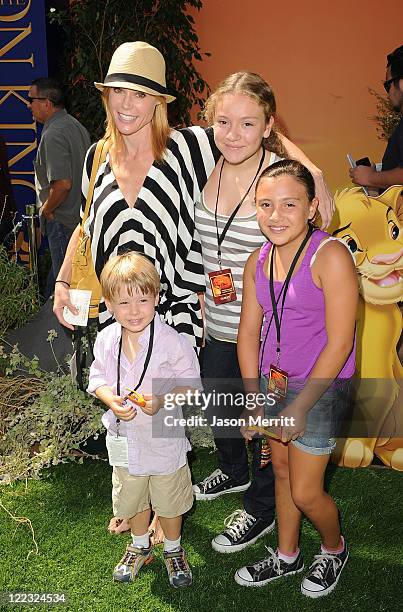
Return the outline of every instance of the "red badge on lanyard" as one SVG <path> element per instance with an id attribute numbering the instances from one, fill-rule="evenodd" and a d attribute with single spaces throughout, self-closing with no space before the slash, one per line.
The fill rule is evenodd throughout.
<path id="1" fill-rule="evenodd" d="M 230 268 L 221 269 L 221 246 L 227 232 L 234 218 L 251 189 L 261 169 L 265 156 L 265 150 L 262 146 L 262 155 L 255 175 L 249 187 L 242 198 L 233 211 L 227 221 L 222 231 L 221 235 L 219 235 L 217 215 L 219 197 L 222 173 L 225 161 L 224 158 L 221 165 L 218 182 L 217 193 L 215 208 L 215 220 L 218 249 L 217 247 L 218 270 L 208 274 L 210 282 L 214 303 L 218 305 L 235 301 L 237 298 L 235 286 L 232 272 Z"/>
<path id="2" fill-rule="evenodd" d="M 237 299 L 235 287 L 231 270 L 228 267 L 227 269 L 219 270 L 212 272 L 208 274 L 212 291 L 213 298 L 216 305 L 235 301 Z"/>
<path id="3" fill-rule="evenodd" d="M 285 398 L 287 393 L 288 379 L 288 373 L 276 366 L 270 363 L 268 386 L 267 384 L 267 393 L 273 393 L 280 398 Z"/>

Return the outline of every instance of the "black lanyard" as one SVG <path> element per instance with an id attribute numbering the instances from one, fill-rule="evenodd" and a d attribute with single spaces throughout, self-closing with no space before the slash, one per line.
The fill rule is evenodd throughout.
<path id="1" fill-rule="evenodd" d="M 217 213 L 220 190 L 223 167 L 225 162 L 225 158 L 223 159 L 220 170 L 218 184 L 216 201 L 215 206 L 215 220 L 217 239 L 218 246 L 217 251 L 217 255 L 219 267 L 221 268 L 221 245 L 230 226 L 234 218 L 250 191 L 262 167 L 264 161 L 266 149 L 262 146 L 262 155 L 259 164 L 258 168 L 252 181 L 250 185 L 242 198 L 233 211 L 228 219 L 220 237 L 218 227 Z"/>
<path id="2" fill-rule="evenodd" d="M 272 312 L 270 320 L 267 327 L 265 337 L 262 344 L 261 349 L 259 368 L 258 375 L 259 379 L 261 378 L 263 361 L 264 352 L 266 343 L 273 319 L 274 314 Z M 283 293 L 284 288 L 284 284 L 283 284 L 276 302 L 276 304 L 278 304 Z M 266 316 L 266 312 L 265 311 L 264 316 Z"/>
<path id="3" fill-rule="evenodd" d="M 279 293 L 277 300 L 275 300 L 275 308 L 273 308 L 272 312 L 270 320 L 269 320 L 265 335 L 262 345 L 260 354 L 259 371 L 258 375 L 260 379 L 262 372 L 263 360 L 264 352 L 268 336 L 274 316 L 274 312 L 277 311 L 277 307 L 279 303 L 282 296 L 283 296 L 282 307 L 281 311 L 280 326 L 281 324 L 282 318 L 285 299 L 285 295 L 284 290 L 288 290 L 288 284 L 287 282 L 287 288 L 285 282 L 284 282 Z M 305 237 L 302 248 L 300 247 L 302 253 L 303 246 L 305 246 L 307 238 L 312 234 L 315 228 L 310 225 L 308 231 L 309 235 Z M 274 245 L 272 245 L 271 254 L 271 260 L 270 265 L 273 260 L 273 251 Z M 272 308 L 273 306 L 273 299 L 271 293 L 270 294 L 272 303 Z M 295 256 L 297 261 L 300 253 L 300 252 Z M 291 265 L 295 268 L 294 260 Z M 277 355 L 279 356 L 279 351 L 277 351 Z M 290 279 L 292 274 L 293 269 L 291 272 Z M 263 314 L 266 316 L 266 313 Z"/>
<path id="4" fill-rule="evenodd" d="M 280 297 L 280 295 L 276 302 L 274 290 L 274 263 L 275 245 L 273 244 L 271 251 L 271 256 L 269 274 L 269 279 L 270 295 L 273 313 L 272 318 L 274 317 L 276 327 L 277 345 L 276 349 L 277 355 L 277 366 L 279 365 L 280 351 L 281 327 L 285 300 L 289 284 L 294 270 L 299 258 L 313 231 L 312 225 L 309 225 L 307 233 L 296 253 L 293 259 L 283 284 L 282 291 L 281 313 L 279 318 L 277 307 Z"/>
<path id="5" fill-rule="evenodd" d="M 152 354 L 154 338 L 154 318 L 150 324 L 150 333 L 147 353 L 146 358 L 144 364 L 142 373 L 137 384 L 132 391 L 137 391 L 141 384 L 143 380 L 147 370 L 150 360 Z M 119 343 L 118 357 L 117 362 L 117 384 L 116 388 L 118 397 L 120 394 L 120 367 L 122 347 L 122 335 L 121 335 Z M 119 435 L 118 431 L 120 419 L 116 419 L 117 429 L 117 435 Z"/>
<path id="6" fill-rule="evenodd" d="M 134 387 L 133 391 L 137 391 L 141 384 L 143 380 L 148 367 L 152 352 L 153 348 L 154 334 L 154 318 L 150 324 L 150 332 L 148 348 L 146 358 L 144 363 L 143 370 L 137 385 Z M 122 347 L 122 335 L 119 342 L 119 347 L 117 363 L 117 395 L 120 396 L 120 367 Z"/>

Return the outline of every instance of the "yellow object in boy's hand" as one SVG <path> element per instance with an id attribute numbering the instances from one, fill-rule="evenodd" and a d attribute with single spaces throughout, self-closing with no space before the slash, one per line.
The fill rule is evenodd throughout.
<path id="1" fill-rule="evenodd" d="M 133 390 L 128 389 L 129 392 L 127 396 L 128 399 L 142 408 L 146 406 L 146 402 L 142 394 L 139 393 Z"/>

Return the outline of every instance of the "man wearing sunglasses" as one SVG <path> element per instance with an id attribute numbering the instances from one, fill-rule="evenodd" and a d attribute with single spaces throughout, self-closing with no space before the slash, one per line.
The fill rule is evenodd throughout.
<path id="1" fill-rule="evenodd" d="M 90 145 L 90 137 L 85 127 L 64 109 L 64 93 L 59 83 L 51 78 L 38 78 L 32 82 L 28 97 L 29 107 L 35 120 L 44 124 L 35 162 L 35 182 L 42 232 L 47 235 L 51 254 L 53 278 L 56 279 L 64 257 L 70 237 L 78 222 L 80 213 L 82 172 L 85 155 Z M 47 291 L 53 293 L 53 281 Z"/>
<path id="2" fill-rule="evenodd" d="M 373 167 L 361 166 L 350 169 L 350 175 L 354 184 L 371 188 L 383 190 L 390 186 L 403 184 L 403 116 L 389 139 L 382 161 L 382 170 L 378 172 Z M 384 83 L 384 87 L 395 111 L 402 114 L 403 112 L 403 44 L 387 56 L 387 62 L 386 79 Z"/>

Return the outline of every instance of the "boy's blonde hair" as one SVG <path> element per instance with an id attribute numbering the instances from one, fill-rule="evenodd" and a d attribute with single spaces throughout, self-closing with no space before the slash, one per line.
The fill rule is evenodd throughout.
<path id="1" fill-rule="evenodd" d="M 110 258 L 104 267 L 101 274 L 100 281 L 104 298 L 109 301 L 113 301 L 118 298 L 122 287 L 126 287 L 130 296 L 135 292 L 157 296 L 160 290 L 160 277 L 153 263 L 145 256 L 133 251 L 118 255 Z"/>

